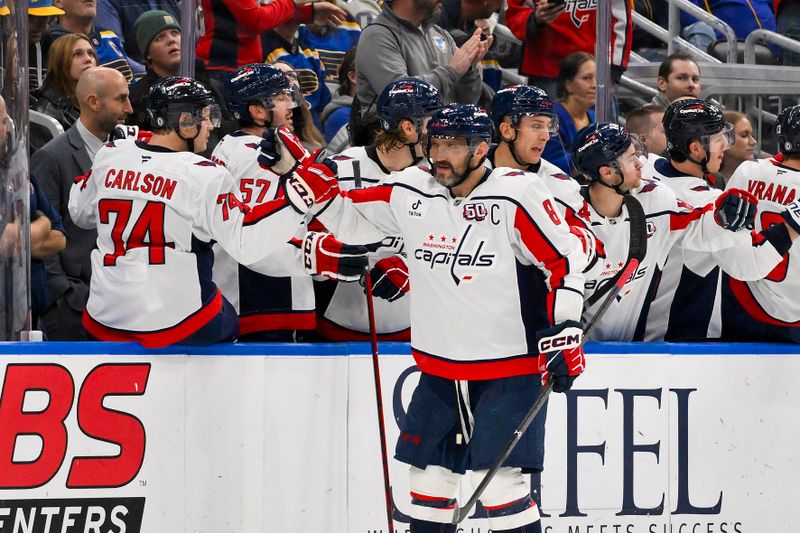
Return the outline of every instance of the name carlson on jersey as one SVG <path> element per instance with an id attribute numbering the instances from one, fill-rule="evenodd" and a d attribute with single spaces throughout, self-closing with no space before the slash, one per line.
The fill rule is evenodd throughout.
<path id="1" fill-rule="evenodd" d="M 176 188 L 177 182 L 171 179 L 147 173 L 121 169 L 110 169 L 107 174 L 105 180 L 105 187 L 110 188 L 144 193 L 163 198 L 171 199 Z"/>
<path id="2" fill-rule="evenodd" d="M 796 193 L 795 189 L 784 185 L 776 185 L 773 183 L 766 183 L 762 181 L 754 180 L 748 180 L 748 191 L 760 200 L 766 200 L 775 202 L 784 205 L 788 204 L 794 201 L 796 197 Z"/>

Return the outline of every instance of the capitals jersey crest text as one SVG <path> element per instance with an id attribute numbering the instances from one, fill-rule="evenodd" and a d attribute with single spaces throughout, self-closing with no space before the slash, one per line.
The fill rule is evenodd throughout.
<path id="1" fill-rule="evenodd" d="M 569 13 L 574 25 L 579 29 L 589 18 L 589 14 L 584 12 L 598 9 L 597 8 L 597 0 L 566 0 L 565 10 Z"/>

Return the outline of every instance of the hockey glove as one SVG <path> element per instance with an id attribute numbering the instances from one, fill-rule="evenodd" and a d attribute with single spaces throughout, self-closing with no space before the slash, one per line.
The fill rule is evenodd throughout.
<path id="1" fill-rule="evenodd" d="M 757 205 L 758 201 L 756 197 L 747 191 L 739 189 L 729 189 L 720 195 L 715 202 L 715 219 L 718 224 L 724 228 L 735 232 L 743 228 L 753 229 L 757 210 Z"/>
<path id="2" fill-rule="evenodd" d="M 299 212 L 305 214 L 314 204 L 324 204 L 337 195 L 339 191 L 339 185 L 336 175 L 336 164 L 327 158 L 323 163 L 315 163 L 298 166 L 291 174 L 286 177 L 285 188 L 287 198 L 292 206 Z"/>
<path id="3" fill-rule="evenodd" d="M 582 246 L 582 250 L 587 259 L 587 266 L 584 271 L 588 271 L 594 265 L 598 258 L 605 258 L 606 255 L 603 244 L 594 234 L 591 230 L 577 226 L 569 226 L 570 232 L 580 240 Z"/>
<path id="4" fill-rule="evenodd" d="M 309 164 L 313 161 L 313 157 L 305 148 L 299 138 L 292 133 L 287 127 L 282 126 L 278 128 L 270 128 L 265 131 L 260 146 L 260 153 L 258 157 L 259 164 L 282 176 L 294 170 L 298 165 Z"/>
<path id="5" fill-rule="evenodd" d="M 566 321 L 558 325 L 538 332 L 539 366 L 543 386 L 547 385 L 550 379 L 554 379 L 553 392 L 564 392 L 570 389 L 574 381 L 583 371 L 585 367 L 585 360 L 582 345 L 583 327 L 578 321 Z"/>
<path id="6" fill-rule="evenodd" d="M 384 258 L 377 262 L 370 272 L 370 277 L 372 281 L 372 291 L 374 296 L 384 299 L 390 302 L 397 300 L 402 297 L 409 291 L 410 287 L 408 270 L 403 257 L 396 255 L 390 257 Z"/>
<path id="7" fill-rule="evenodd" d="M 153 134 L 151 131 L 141 130 L 138 126 L 118 124 L 111 133 L 109 141 L 125 139 L 133 139 L 145 142 L 145 143 L 149 142 Z"/>
<path id="8" fill-rule="evenodd" d="M 311 275 L 321 275 L 333 280 L 347 282 L 358 281 L 368 264 L 368 251 L 365 246 L 344 244 L 338 240 L 330 233 L 308 232 L 304 240 L 302 249 L 305 271 Z"/>
<path id="9" fill-rule="evenodd" d="M 786 206 L 786 210 L 781 213 L 784 220 L 795 232 L 800 233 L 800 200 L 797 200 L 787 205 Z"/>

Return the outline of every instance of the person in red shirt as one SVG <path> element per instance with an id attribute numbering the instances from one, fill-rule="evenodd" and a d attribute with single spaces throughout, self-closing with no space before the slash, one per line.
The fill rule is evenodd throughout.
<path id="1" fill-rule="evenodd" d="M 313 22 L 320 25 L 338 26 L 346 17 L 346 12 L 334 4 L 326 2 L 311 5 L 309 0 L 275 0 L 264 5 L 258 0 L 202 0 L 204 31 L 197 44 L 196 54 L 205 64 L 211 76 L 221 78 L 243 65 L 262 62 L 263 57 L 260 34 L 292 20 L 300 22 Z"/>
<path id="2" fill-rule="evenodd" d="M 545 90 L 551 97 L 555 97 L 556 85 L 560 61 L 570 54 L 579 51 L 595 54 L 596 40 L 596 11 L 599 0 L 508 0 L 508 7 L 505 13 L 506 23 L 515 36 L 524 42 L 523 56 L 520 73 L 529 76 L 529 83 Z M 612 79 L 617 82 L 627 66 L 630 53 L 633 26 L 629 0 L 610 0 L 612 5 L 611 62 Z"/>

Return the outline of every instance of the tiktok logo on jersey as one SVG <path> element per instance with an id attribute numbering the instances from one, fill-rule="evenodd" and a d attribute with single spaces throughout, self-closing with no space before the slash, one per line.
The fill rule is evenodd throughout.
<path id="1" fill-rule="evenodd" d="M 590 15 L 587 11 L 595 11 L 597 8 L 597 0 L 566 0 L 565 11 L 569 13 L 573 23 L 579 29 L 583 24 L 589 20 Z"/>
<path id="2" fill-rule="evenodd" d="M 488 270 L 494 268 L 496 255 L 492 253 L 486 253 L 487 241 L 482 239 L 465 247 L 472 226 L 468 226 L 464 233 L 461 237 L 444 235 L 438 236 L 433 233 L 429 234 L 427 240 L 422 243 L 420 248 L 416 248 L 413 255 L 415 259 L 428 265 L 431 270 L 437 267 L 445 266 L 449 268 L 451 278 L 458 287 L 463 282 L 473 281 L 476 275 L 476 270 L 481 269 Z"/>

